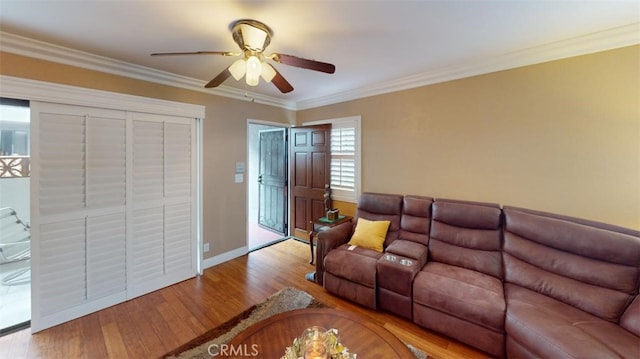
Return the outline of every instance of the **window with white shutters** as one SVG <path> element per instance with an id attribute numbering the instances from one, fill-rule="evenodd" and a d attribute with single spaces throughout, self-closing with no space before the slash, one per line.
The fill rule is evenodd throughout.
<path id="1" fill-rule="evenodd" d="M 331 179 L 330 183 L 333 190 L 351 191 L 355 191 L 355 127 L 344 127 L 340 128 L 332 127 L 331 134 Z"/>

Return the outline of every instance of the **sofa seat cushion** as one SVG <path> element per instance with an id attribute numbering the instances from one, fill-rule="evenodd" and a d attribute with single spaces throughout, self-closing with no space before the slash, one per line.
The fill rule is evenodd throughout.
<path id="1" fill-rule="evenodd" d="M 413 288 L 414 304 L 425 306 L 478 325 L 502 333 L 504 329 L 505 302 L 503 292 L 502 282 L 496 278 L 476 271 L 441 263 L 429 262 L 417 276 L 414 281 Z"/>
<path id="2" fill-rule="evenodd" d="M 511 284 L 505 284 L 505 294 L 507 303 L 506 330 L 509 340 L 513 341 L 538 357 L 602 358 L 640 358 L 640 338 L 616 324 L 606 321 L 586 312 L 552 298 L 519 286 Z"/>
<path id="3" fill-rule="evenodd" d="M 343 279 L 371 288 L 375 288 L 376 278 L 376 267 L 378 259 L 382 256 L 382 253 L 373 250 L 360 247 L 356 247 L 349 251 L 350 245 L 345 244 L 329 252 L 325 258 L 324 263 L 325 271 Z"/>

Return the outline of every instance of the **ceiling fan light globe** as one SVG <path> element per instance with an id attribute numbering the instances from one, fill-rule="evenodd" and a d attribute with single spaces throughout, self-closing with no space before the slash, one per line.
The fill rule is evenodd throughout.
<path id="1" fill-rule="evenodd" d="M 236 61 L 229 67 L 229 71 L 236 81 L 240 80 L 245 74 L 246 70 L 246 63 L 244 59 L 240 59 Z"/>
<path id="2" fill-rule="evenodd" d="M 271 65 L 266 63 L 262 63 L 262 70 L 261 75 L 265 82 L 271 82 L 276 75 L 276 71 L 275 70 Z"/>
<path id="3" fill-rule="evenodd" d="M 257 86 L 259 82 L 259 78 L 262 72 L 262 65 L 260 60 L 255 56 L 250 56 L 246 62 L 246 81 L 247 85 L 252 86 Z"/>

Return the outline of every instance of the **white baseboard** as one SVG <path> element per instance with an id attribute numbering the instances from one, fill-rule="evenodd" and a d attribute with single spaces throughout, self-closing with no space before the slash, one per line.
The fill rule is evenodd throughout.
<path id="1" fill-rule="evenodd" d="M 202 262 L 202 268 L 203 270 L 225 262 L 236 258 L 244 255 L 248 253 L 248 249 L 246 245 L 237 249 L 217 255 L 213 257 L 204 259 Z"/>

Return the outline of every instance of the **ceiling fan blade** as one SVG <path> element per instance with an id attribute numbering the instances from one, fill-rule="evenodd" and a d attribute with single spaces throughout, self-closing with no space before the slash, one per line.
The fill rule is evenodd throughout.
<path id="1" fill-rule="evenodd" d="M 233 56 L 238 56 L 242 54 L 240 53 L 233 52 L 215 51 L 199 51 L 195 52 L 176 52 L 156 53 L 152 53 L 151 56 L 167 56 L 188 55 L 210 55 Z"/>
<path id="2" fill-rule="evenodd" d="M 268 56 L 270 58 L 274 61 L 288 65 L 327 73 L 331 74 L 335 72 L 335 67 L 333 64 L 312 60 L 302 58 L 290 55 L 274 53 Z"/>
<path id="3" fill-rule="evenodd" d="M 293 86 L 277 71 L 274 67 L 275 75 L 271 81 L 282 93 L 287 93 L 293 91 Z"/>
<path id="4" fill-rule="evenodd" d="M 225 70 L 224 70 L 208 83 L 203 87 L 207 88 L 211 88 L 216 87 L 222 84 L 225 80 L 231 76 L 231 73 L 227 67 Z"/>

